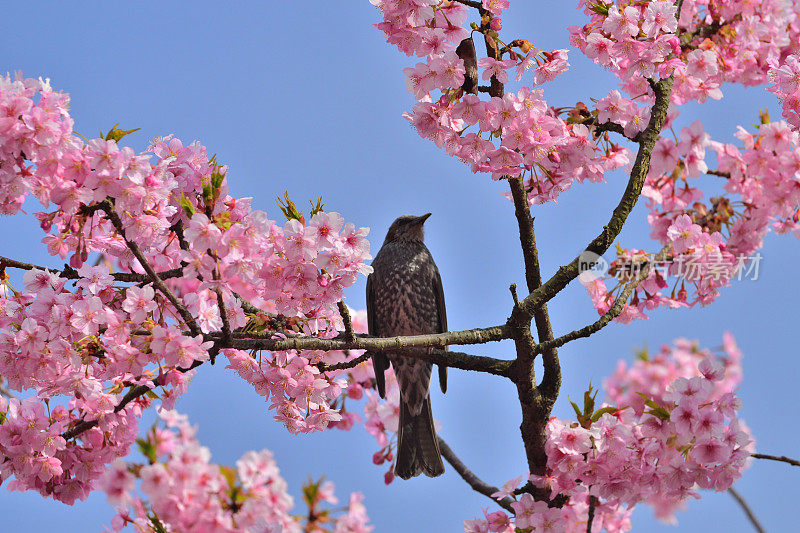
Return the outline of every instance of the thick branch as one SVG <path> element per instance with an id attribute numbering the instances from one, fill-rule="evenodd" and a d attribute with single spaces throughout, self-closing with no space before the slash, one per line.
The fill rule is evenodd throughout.
<path id="1" fill-rule="evenodd" d="M 542 284 L 539 259 L 536 244 L 533 219 L 530 214 L 530 210 L 522 178 L 509 178 L 514 203 L 524 261 L 526 280 L 529 293 L 535 292 Z M 544 375 L 538 391 L 546 398 L 552 402 L 556 399 L 561 382 L 561 374 L 557 351 L 554 346 L 541 351 L 543 358 Z M 538 306 L 532 309 L 539 343 L 553 341 L 553 332 L 546 304 L 543 302 Z M 536 353 L 533 346 L 525 346 L 527 364 L 533 365 L 533 359 Z M 527 313 L 518 319 L 520 323 L 529 321 Z M 518 360 L 522 356 L 518 352 Z M 515 313 L 520 307 L 515 307 Z"/>
<path id="2" fill-rule="evenodd" d="M 640 146 L 624 193 L 603 231 L 585 248 L 598 255 L 603 255 L 613 243 L 621 231 L 624 224 L 637 202 L 649 169 L 651 154 L 665 121 L 673 84 L 672 77 L 650 83 L 655 93 L 655 102 L 652 108 L 651 117 L 647 127 L 641 134 Z M 556 273 L 539 288 L 526 297 L 520 304 L 523 311 L 533 314 L 533 309 L 550 300 L 579 275 L 579 258 L 575 257 L 568 265 L 560 267 Z"/>
<path id="3" fill-rule="evenodd" d="M 486 496 L 505 509 L 513 514 L 514 510 L 511 506 L 512 498 L 506 497 L 497 501 L 492 495 L 500 490 L 496 487 L 492 486 L 483 481 L 474 474 L 458 457 L 441 437 L 437 437 L 441 455 L 472 488 L 473 490 Z"/>
<path id="4" fill-rule="evenodd" d="M 296 350 L 353 350 L 362 349 L 374 351 L 396 351 L 411 348 L 427 347 L 442 348 L 449 345 L 469 345 L 500 341 L 511 338 L 509 329 L 504 325 L 491 327 L 424 335 L 388 337 L 373 337 L 362 334 L 355 335 L 352 341 L 347 341 L 342 334 L 332 339 L 302 336 L 282 338 L 261 338 L 257 334 L 245 333 L 233 333 L 232 348 L 245 349 L 256 349 L 273 351 Z M 219 333 L 210 333 L 210 338 L 217 338 Z"/>
<path id="5" fill-rule="evenodd" d="M 777 461 L 787 463 L 791 465 L 800 467 L 800 461 L 783 456 L 776 456 L 757 453 L 754 453 L 750 455 L 755 458 L 762 459 Z"/>
<path id="6" fill-rule="evenodd" d="M 396 352 L 398 356 L 424 360 L 430 362 L 464 370 L 488 373 L 506 377 L 513 362 L 482 356 L 478 356 L 459 352 L 447 351 L 439 349 L 432 349 L 431 353 L 422 351 L 408 352 L 402 351 Z M 340 370 L 353 368 L 366 361 L 371 357 L 370 352 L 366 352 L 360 356 L 349 361 L 330 365 L 322 363 L 317 365 L 321 372 Z"/>
<path id="7" fill-rule="evenodd" d="M 765 530 L 756 517 L 746 501 L 733 487 L 729 487 L 728 492 L 737 502 L 743 510 L 747 516 L 754 528 L 758 533 L 765 533 Z"/>
<path id="8" fill-rule="evenodd" d="M 71 280 L 80 279 L 81 277 L 76 270 L 70 267 L 66 268 L 62 271 L 29 263 L 25 263 L 1 256 L 0 257 L 0 269 L 9 267 L 24 270 L 46 270 L 57 275 L 61 278 Z M 111 275 L 115 281 L 121 282 L 138 283 L 151 281 L 151 277 L 147 274 L 129 273 L 112 273 Z M 157 273 L 161 280 L 182 276 L 183 272 L 181 268 L 177 268 Z"/>
<path id="9" fill-rule="evenodd" d="M 539 475 L 545 474 L 547 460 L 545 449 L 546 437 L 545 428 L 560 387 L 561 373 L 556 349 L 552 347 L 542 354 L 544 374 L 541 384 L 537 387 L 534 365 L 536 352 L 530 326 L 531 317 L 535 320 L 539 342 L 546 342 L 554 339 L 545 301 L 525 311 L 516 303 L 508 322 L 515 341 L 517 357 L 511 370 L 511 377 L 516 385 L 522 413 L 520 428 L 530 472 Z M 524 263 L 528 292 L 532 293 L 540 287 L 542 281 L 532 218 L 522 177 L 508 178 L 513 199 Z M 550 494 L 537 494 L 537 499 L 548 499 Z"/>

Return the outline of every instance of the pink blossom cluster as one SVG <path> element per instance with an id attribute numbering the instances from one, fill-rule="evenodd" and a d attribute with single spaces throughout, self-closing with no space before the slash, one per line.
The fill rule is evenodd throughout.
<path id="1" fill-rule="evenodd" d="M 260 212 L 250 209 L 250 199 L 236 199 L 227 194 L 227 169 L 208 159 L 205 148 L 197 143 L 186 146 L 170 136 L 155 140 L 148 150 L 159 159 L 153 166 L 149 153 L 136 155 L 129 147 L 120 147 L 114 140 L 94 139 L 86 143 L 72 133 L 67 96 L 53 92 L 45 82 L 5 78 L 0 83 L 0 104 L 11 117 L 4 119 L 0 140 L 0 166 L 2 170 L 3 212 L 7 214 L 17 212 L 24 193 L 32 193 L 46 206 L 56 203 L 56 211 L 36 214 L 44 231 L 50 232 L 43 240 L 51 254 L 66 258 L 78 269 L 92 251 L 116 260 L 120 269 L 144 272 L 125 241 L 136 243 L 153 267 L 162 271 L 188 264 L 183 281 L 190 282 L 190 291 L 204 293 L 211 288 L 221 290 L 228 299 L 234 290 L 258 306 L 273 300 L 279 312 L 288 316 L 312 313 L 339 300 L 343 288 L 352 284 L 359 273 L 368 273 L 369 245 L 365 238 L 368 230 L 347 223 L 336 213 L 317 213 L 309 222 L 293 219 L 280 226 Z M 101 210 L 87 211 L 86 207 L 110 198 L 121 222 L 125 235 L 120 234 Z M 209 316 L 200 322 L 207 330 L 220 323 Z"/>
<path id="2" fill-rule="evenodd" d="M 281 531 L 288 532 L 308 531 L 300 517 L 290 514 L 294 504 L 271 452 L 267 450 L 246 452 L 233 468 L 212 463 L 210 451 L 199 444 L 195 436 L 196 428 L 189 425 L 186 417 L 173 411 L 161 410 L 160 415 L 167 427 L 155 427 L 138 443 L 148 461 L 144 464 L 115 461 L 102 478 L 101 487 L 106 493 L 108 502 L 116 506 L 117 512 L 111 523 L 111 531 L 120 531 L 130 524 L 141 532 L 171 531 L 191 531 L 212 533 Z M 333 525 L 329 531 L 339 533 L 367 533 L 372 530 L 360 493 L 352 493 L 346 512 L 331 518 Z M 328 481 L 317 487 L 315 501 L 309 503 L 315 507 L 323 503 L 337 504 L 333 483 Z M 317 527 L 314 531 L 328 531 Z"/>
<path id="3" fill-rule="evenodd" d="M 549 507 L 545 501 L 536 501 L 530 493 L 523 493 L 511 503 L 515 515 L 510 515 L 504 511 L 484 512 L 484 518 L 465 519 L 463 523 L 465 533 L 514 533 L 518 532 L 583 533 L 587 530 L 587 518 L 589 510 L 589 497 L 585 494 L 573 495 L 568 504 L 561 507 Z M 630 518 L 632 509 L 616 507 L 600 502 L 595 505 L 592 531 L 606 531 L 610 533 L 629 531 L 632 525 Z M 503 485 L 510 492 L 501 492 L 507 496 L 518 488 L 522 477 Z M 498 492 L 497 497 L 502 495 Z"/>
<path id="4" fill-rule="evenodd" d="M 611 3 L 580 1 L 590 21 L 582 27 L 570 26 L 571 42 L 596 63 L 608 68 L 621 80 L 624 91 L 632 96 L 650 92 L 646 78 L 674 76 L 675 82 L 672 99 L 679 104 L 692 100 L 703 102 L 708 98 L 718 99 L 722 97 L 721 85 L 726 82 L 739 83 L 748 86 L 759 85 L 766 81 L 769 67 L 789 51 L 797 50 L 798 28 L 796 24 L 798 7 L 779 0 L 754 3 L 742 0 L 687 0 L 683 3 L 679 22 L 676 18 L 677 5 L 670 0 L 656 0 L 651 2 L 623 1 Z"/>
<path id="5" fill-rule="evenodd" d="M 669 249 L 669 255 L 661 266 L 654 264 L 649 276 L 636 290 L 633 300 L 625 306 L 618 320 L 624 322 L 646 317 L 647 312 L 662 305 L 670 308 L 712 303 L 723 287 L 757 273 L 759 258 L 757 254 L 763 245 L 764 236 L 771 230 L 779 234 L 792 232 L 800 238 L 800 183 L 796 180 L 800 169 L 800 136 L 785 122 L 770 122 L 766 115 L 755 133 L 739 128 L 735 134 L 741 146 L 712 140 L 699 121 L 681 129 L 677 139 L 659 138 L 654 149 L 650 169 L 642 192 L 649 210 L 648 221 L 652 229 L 651 236 Z M 613 305 L 617 294 L 632 277 L 623 275 L 625 268 L 640 266 L 652 261 L 652 257 L 640 250 L 619 248 L 609 273 L 619 284 L 609 290 L 604 279 L 595 279 L 586 285 L 593 303 L 602 315 Z M 706 174 L 714 180 L 724 180 L 721 194 L 705 200 L 703 191 L 692 181 Z M 716 157 L 716 168 L 709 169 L 709 149 Z"/>
<path id="6" fill-rule="evenodd" d="M 11 490 L 36 490 L 42 495 L 71 505 L 77 500 L 83 500 L 95 489 L 108 464 L 118 458 L 127 455 L 136 437 L 138 427 L 139 405 L 133 404 L 118 413 L 109 412 L 103 416 L 99 425 L 83 433 L 79 442 L 65 439 L 62 434 L 77 417 L 73 411 L 61 405 L 52 406 L 37 396 L 21 400 L 0 398 L 0 481 L 6 481 L 13 476 L 6 486 Z"/>
<path id="7" fill-rule="evenodd" d="M 365 418 L 364 423 L 365 428 L 376 440 L 380 449 L 373 454 L 372 462 L 378 466 L 388 462 L 389 468 L 384 475 L 384 481 L 387 485 L 393 482 L 395 478 L 394 471 L 394 466 L 396 446 L 396 435 L 399 426 L 400 398 L 399 386 L 392 368 L 386 374 L 385 388 L 386 393 L 385 399 L 381 399 L 375 390 L 366 390 L 367 401 L 364 407 Z"/>
<path id="8" fill-rule="evenodd" d="M 300 332 L 327 337 L 335 335 L 342 290 L 370 271 L 368 230 L 346 222 L 339 214 L 316 209 L 308 221 L 298 213 L 280 225 L 250 207 L 250 198 L 237 199 L 228 194 L 227 169 L 216 162 L 198 142 L 187 146 L 170 136 L 154 140 L 147 153 L 137 154 L 115 142 L 125 133 L 115 129 L 106 138 L 84 141 L 72 132 L 67 95 L 52 91 L 48 82 L 20 78 L 0 77 L 0 185 L 0 211 L 15 214 L 29 193 L 54 210 L 35 214 L 47 234 L 43 240 L 51 254 L 69 259 L 71 267 L 60 273 L 34 268 L 25 272 L 23 290 L 14 289 L 4 271 L 0 273 L 0 370 L 12 390 L 34 392 L 34 398 L 9 406 L 3 431 L 14 431 L 17 418 L 27 416 L 37 432 L 54 443 L 44 449 L 20 445 L 14 436 L 0 452 L 8 459 L 0 469 L 4 480 L 14 475 L 13 488 L 38 490 L 68 503 L 86 497 L 107 464 L 127 454 L 136 434 L 137 419 L 150 400 L 121 401 L 131 387 L 142 386 L 159 391 L 162 407 L 171 408 L 187 387 L 195 366 L 209 360 L 226 328 L 276 336 Z M 343 419 L 334 403 L 341 395 L 340 380 L 321 375 L 316 366 L 322 355 L 278 353 L 269 356 L 273 365 L 273 407 L 291 429 L 309 431 Z M 164 277 L 167 291 L 156 287 L 134 254 L 139 251 L 156 272 L 177 271 Z M 138 284 L 121 283 L 111 269 L 141 275 Z M 69 433 L 82 422 L 98 425 L 73 437 Z M 86 263 L 90 252 L 101 255 L 96 267 Z"/>
<path id="9" fill-rule="evenodd" d="M 597 409 L 584 410 L 578 423 L 552 417 L 547 426 L 548 472 L 543 476 L 530 476 L 531 482 L 569 498 L 561 508 L 550 508 L 527 493 L 515 495 L 523 477 L 508 481 L 494 497 L 512 497 L 515 516 L 510 517 L 503 512 L 487 513 L 484 518 L 465 521 L 465 532 L 543 531 L 566 532 L 585 532 L 590 499 L 595 503 L 593 529 L 620 532 L 631 530 L 630 516 L 635 505 L 642 503 L 652 506 L 660 519 L 673 520 L 673 513 L 693 497 L 698 497 L 697 489 L 727 490 L 748 466 L 753 440 L 746 425 L 736 416 L 742 402 L 734 393 L 741 381 L 741 354 L 731 334 L 725 334 L 722 354 L 716 354 L 684 339 L 676 340 L 673 347 L 665 346 L 654 357 L 644 352 L 632 366 L 620 360 L 616 372 L 603 383 L 610 401 L 619 408 L 604 404 Z"/>
<path id="10" fill-rule="evenodd" d="M 407 53 L 425 57 L 426 61 L 405 69 L 407 84 L 418 103 L 405 116 L 420 135 L 469 165 L 473 172 L 491 173 L 493 179 L 528 175 L 528 197 L 533 204 L 553 201 L 575 181 L 603 181 L 605 172 L 625 166 L 631 159 L 629 150 L 612 143 L 602 144 L 595 140 L 586 125 L 570 123 L 560 116 L 561 112 L 547 105 L 541 90 L 528 87 L 486 99 L 463 90 L 466 70 L 464 62 L 453 49 L 469 34 L 461 26 L 466 20 L 463 6 L 455 2 L 420 2 L 401 0 L 386 0 L 379 3 L 384 21 L 376 26 L 387 35 L 387 41 Z M 508 50 L 508 59 L 481 58 L 474 67 L 482 69 L 481 80 L 505 83 L 509 80 L 509 69 L 515 69 L 517 81 L 521 80 L 525 71 L 535 65 L 533 85 L 543 84 L 568 69 L 567 50 L 541 51 L 525 41 L 518 45 L 520 52 Z M 484 7 L 493 14 L 500 14 L 509 1 L 484 2 Z M 502 25 L 496 17 L 492 22 L 493 36 Z M 459 16 L 450 16 L 453 9 Z M 441 96 L 432 96 L 437 90 Z"/>
<path id="11" fill-rule="evenodd" d="M 370 0 L 370 2 L 381 10 L 383 21 L 375 26 L 386 34 L 388 43 L 397 46 L 399 50 L 410 56 L 414 55 L 422 57 L 443 52 L 454 48 L 460 41 L 468 36 L 468 30 L 462 27 L 467 19 L 467 7 L 457 2 L 434 0 Z"/>
<path id="12" fill-rule="evenodd" d="M 772 68 L 769 72 L 769 78 L 774 84 L 767 89 L 777 95 L 782 104 L 783 116 L 795 131 L 800 127 L 800 56 L 793 54 L 785 58 L 780 65 Z"/>
<path id="13" fill-rule="evenodd" d="M 223 349 L 223 353 L 229 361 L 227 368 L 231 368 L 243 379 L 253 385 L 256 392 L 272 402 L 270 408 L 276 411 L 275 420 L 282 422 L 291 433 L 305 433 L 333 427 L 349 431 L 361 418 L 356 412 L 346 410 L 346 400 L 361 400 L 365 388 L 373 387 L 374 375 L 370 361 L 363 362 L 352 368 L 321 373 L 318 364 L 331 365 L 351 361 L 363 354 L 363 350 L 343 351 L 276 351 L 256 356 L 243 350 Z M 367 332 L 366 311 L 353 312 L 352 324 L 355 332 Z M 315 331 L 307 328 L 304 333 L 328 337 L 335 336 L 338 330 Z M 341 328 L 341 318 L 337 316 L 334 325 Z"/>

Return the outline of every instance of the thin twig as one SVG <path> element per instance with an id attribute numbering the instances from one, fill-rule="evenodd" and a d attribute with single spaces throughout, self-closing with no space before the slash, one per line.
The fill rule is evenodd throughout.
<path id="1" fill-rule="evenodd" d="M 317 366 L 321 372 L 328 372 L 353 368 L 366 361 L 372 356 L 369 352 L 365 352 L 365 353 L 349 361 L 328 365 L 329 364 L 321 363 L 317 365 Z"/>
<path id="2" fill-rule="evenodd" d="M 472 488 L 474 490 L 486 496 L 509 512 L 514 513 L 513 507 L 511 507 L 512 499 L 508 497 L 497 500 L 491 495 L 499 491 L 498 488 L 490 485 L 479 478 L 464 464 L 441 437 L 437 437 L 441 455 Z"/>
<path id="3" fill-rule="evenodd" d="M 473 8 L 481 10 L 482 8 L 482 3 L 478 1 L 472 0 L 452 0 L 454 1 Z"/>
<path id="4" fill-rule="evenodd" d="M 630 140 L 637 143 L 641 141 L 641 132 L 631 137 L 626 134 L 623 126 L 614 122 L 610 122 L 598 123 L 596 121 L 584 123 L 588 126 L 594 125 L 594 135 L 598 136 L 602 133 L 610 131 L 617 133 Z"/>
<path id="5" fill-rule="evenodd" d="M 337 304 L 341 317 L 343 321 L 345 330 L 344 333 L 344 339 L 347 341 L 352 341 L 355 337 L 351 317 L 347 306 L 341 299 Z"/>
<path id="6" fill-rule="evenodd" d="M 153 389 L 160 385 L 160 376 L 153 379 L 153 387 L 148 387 L 144 385 L 139 385 L 131 388 L 113 410 L 114 413 L 117 413 L 126 407 L 131 402 L 146 394 Z M 69 440 L 98 425 L 99 421 L 97 419 L 90 421 L 83 420 L 75 425 L 74 427 L 61 435 L 65 440 Z M 177 370 L 183 373 L 187 372 L 203 364 L 203 361 L 195 360 L 189 368 L 177 368 Z"/>
<path id="7" fill-rule="evenodd" d="M 784 462 L 794 466 L 800 467 L 800 461 L 783 456 L 776 456 L 758 453 L 754 453 L 750 455 L 755 458 L 762 459 Z"/>
<path id="8" fill-rule="evenodd" d="M 580 329 L 573 331 L 548 342 L 538 344 L 535 349 L 538 353 L 553 347 L 559 347 L 576 339 L 588 337 L 607 326 L 611 321 L 619 316 L 633 291 L 649 276 L 652 264 L 662 261 L 668 254 L 672 246 L 667 246 L 653 258 L 653 260 L 642 266 L 641 270 L 635 279 L 631 280 L 620 293 L 609 310 L 605 313 L 595 322 Z"/>
<path id="9" fill-rule="evenodd" d="M 755 530 L 759 533 L 765 533 L 765 530 L 756 517 L 748 504 L 741 494 L 732 487 L 728 488 L 728 493 L 736 500 L 739 505 L 743 510 L 753 526 Z"/>
<path id="10" fill-rule="evenodd" d="M 719 176 L 724 178 L 729 179 L 731 178 L 731 174 L 730 172 L 726 172 L 713 169 L 708 169 L 705 173 L 709 175 Z"/>
<path id="11" fill-rule="evenodd" d="M 517 287 L 516 283 L 512 283 L 509 288 L 509 289 L 511 293 L 513 302 L 515 307 L 519 305 L 519 300 L 517 292 Z"/>
<path id="12" fill-rule="evenodd" d="M 589 496 L 589 504 L 586 533 L 592 533 L 592 529 L 596 506 L 598 502 L 597 498 L 594 496 Z"/>

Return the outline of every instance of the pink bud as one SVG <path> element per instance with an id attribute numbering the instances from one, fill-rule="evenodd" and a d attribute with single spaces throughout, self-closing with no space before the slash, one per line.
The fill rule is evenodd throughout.
<path id="1" fill-rule="evenodd" d="M 363 388 L 357 383 L 353 383 L 348 386 L 347 391 L 347 396 L 354 400 L 360 400 L 363 396 Z"/>
<path id="2" fill-rule="evenodd" d="M 500 31 L 502 28 L 502 19 L 498 17 L 492 19 L 490 25 L 490 29 L 496 31 Z"/>

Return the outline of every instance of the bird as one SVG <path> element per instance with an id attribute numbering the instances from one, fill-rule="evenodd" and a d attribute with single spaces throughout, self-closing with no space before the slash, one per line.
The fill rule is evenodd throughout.
<path id="1" fill-rule="evenodd" d="M 385 337 L 442 333 L 447 331 L 446 311 L 441 276 L 432 256 L 424 242 L 424 223 L 432 215 L 428 213 L 420 216 L 401 215 L 390 226 L 383 244 L 372 263 L 373 272 L 367 278 L 367 313 L 369 334 L 378 337 Z M 388 350 L 371 352 L 378 393 L 385 399 L 385 372 L 392 363 L 400 390 L 400 402 L 396 464 L 394 473 L 403 480 L 423 474 L 432 478 L 443 474 L 444 469 L 432 416 L 429 386 L 433 364 L 410 356 L 415 351 L 430 351 L 428 347 L 400 352 Z M 439 365 L 439 385 L 444 394 L 447 387 L 447 367 Z"/>

